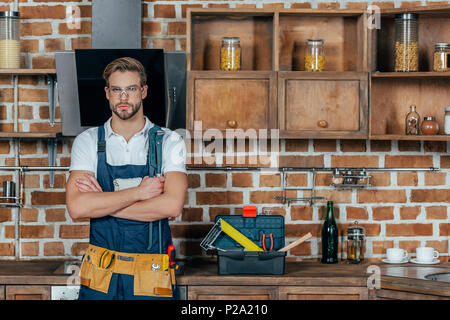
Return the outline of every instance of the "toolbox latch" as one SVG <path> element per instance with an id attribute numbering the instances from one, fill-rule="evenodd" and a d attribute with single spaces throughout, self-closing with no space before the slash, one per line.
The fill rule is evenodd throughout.
<path id="1" fill-rule="evenodd" d="M 257 213 L 256 206 L 244 206 L 243 209 L 243 217 L 256 217 Z"/>

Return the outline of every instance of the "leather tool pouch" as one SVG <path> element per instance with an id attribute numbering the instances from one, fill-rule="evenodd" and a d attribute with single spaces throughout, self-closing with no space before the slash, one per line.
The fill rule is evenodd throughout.
<path id="1" fill-rule="evenodd" d="M 90 255 L 86 255 L 83 260 L 81 267 L 80 274 L 80 283 L 90 288 L 104 293 L 108 292 L 111 279 L 113 273 L 112 270 L 98 267 L 92 259 Z"/>
<path id="2" fill-rule="evenodd" d="M 163 260 L 161 259 L 157 259 L 150 262 L 147 261 L 143 262 L 136 262 L 134 276 L 134 295 L 150 296 L 161 297 L 172 297 L 172 284 L 171 277 L 169 269 L 152 270 L 153 263 L 155 263 L 162 267 L 162 261 L 155 261 L 158 260 Z M 165 255 L 157 255 L 162 257 Z"/>

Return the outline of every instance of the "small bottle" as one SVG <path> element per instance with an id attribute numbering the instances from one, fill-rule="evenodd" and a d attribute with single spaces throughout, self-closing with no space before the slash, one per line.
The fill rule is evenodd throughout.
<path id="1" fill-rule="evenodd" d="M 327 205 L 327 215 L 325 221 L 323 225 L 321 238 L 322 240 L 322 257 L 321 262 L 329 264 L 338 262 L 338 230 L 336 222 L 334 217 L 333 206 L 333 202 L 328 200 Z"/>
<path id="2" fill-rule="evenodd" d="M 444 132 L 446 135 L 450 135 L 450 107 L 446 107 L 445 109 L 444 124 Z"/>
<path id="3" fill-rule="evenodd" d="M 418 113 L 416 111 L 416 106 L 412 105 L 411 107 L 410 105 L 410 111 L 407 115 L 405 121 L 406 119 L 406 127 L 405 125 L 406 131 L 406 135 L 419 135 L 419 129 L 420 117 Z"/>
<path id="4" fill-rule="evenodd" d="M 424 121 L 423 121 L 421 126 L 422 134 L 427 135 L 435 135 L 437 134 L 439 130 L 439 126 L 435 118 L 436 117 L 424 117 Z"/>
<path id="5" fill-rule="evenodd" d="M 325 66 L 325 62 L 324 49 L 323 45 L 324 41 L 320 39 L 321 40 L 314 40 L 308 39 L 306 43 L 305 60 L 305 71 L 323 71 Z"/>
<path id="6" fill-rule="evenodd" d="M 222 43 L 220 51 L 220 69 L 224 71 L 236 71 L 241 69 L 241 56 L 240 37 L 222 37 Z"/>

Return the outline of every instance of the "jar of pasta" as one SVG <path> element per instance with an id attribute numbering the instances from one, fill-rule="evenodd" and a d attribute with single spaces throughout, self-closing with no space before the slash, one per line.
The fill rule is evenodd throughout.
<path id="1" fill-rule="evenodd" d="M 433 70 L 436 71 L 448 71 L 449 69 L 449 65 L 448 61 L 450 54 L 450 44 L 448 43 L 436 43 L 435 46 L 433 57 Z"/>
<path id="2" fill-rule="evenodd" d="M 19 12 L 15 11 L 1 11 L 0 14 L 0 68 L 20 68 L 20 25 Z"/>
<path id="3" fill-rule="evenodd" d="M 241 56 L 240 37 L 222 37 L 222 43 L 220 51 L 220 70 L 227 71 L 235 71 L 241 69 Z"/>
<path id="4" fill-rule="evenodd" d="M 309 39 L 306 41 L 305 62 L 305 71 L 323 71 L 325 66 L 324 45 L 323 47 L 324 41 L 322 40 L 315 40 Z"/>
<path id="5" fill-rule="evenodd" d="M 395 20 L 395 44 L 394 48 L 395 52 L 395 72 L 403 72 L 418 71 L 419 54 L 418 33 L 418 15 L 413 13 L 404 13 L 396 15 Z"/>

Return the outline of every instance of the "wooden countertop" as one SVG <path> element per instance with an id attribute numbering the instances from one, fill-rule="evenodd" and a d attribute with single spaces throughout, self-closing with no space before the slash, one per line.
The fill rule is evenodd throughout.
<path id="1" fill-rule="evenodd" d="M 444 296 L 450 298 L 450 283 L 428 280 L 424 279 L 424 275 L 432 273 L 450 272 L 450 263 L 444 261 L 438 265 L 424 266 L 410 263 L 401 265 L 393 265 L 370 263 L 364 263 L 359 265 L 349 264 L 342 262 L 338 264 L 326 265 L 319 262 L 286 262 L 284 275 L 218 275 L 217 262 L 213 261 L 189 261 L 183 269 L 183 274 L 176 277 L 178 285 L 199 286 L 242 285 L 249 286 L 256 285 L 273 286 L 333 286 L 366 287 L 368 277 L 372 274 L 366 273 L 369 265 L 376 265 L 380 267 L 381 275 L 381 288 L 386 289 Z M 65 260 L 47 260 L 45 261 L 0 261 L 0 285 L 73 285 L 68 283 L 70 275 L 64 273 Z"/>

